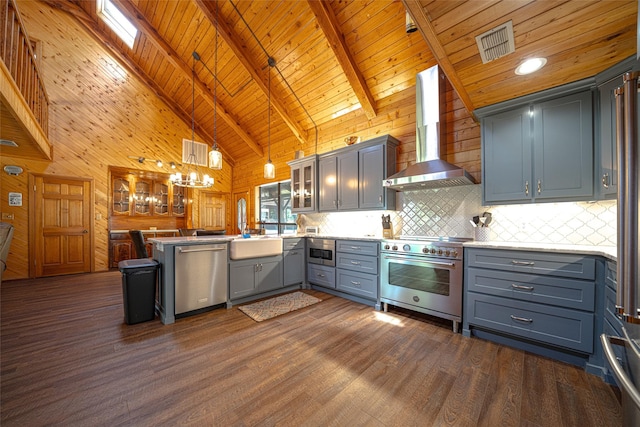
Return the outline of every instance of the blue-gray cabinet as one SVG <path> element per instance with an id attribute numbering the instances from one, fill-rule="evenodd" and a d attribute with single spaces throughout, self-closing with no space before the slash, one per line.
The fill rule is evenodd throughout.
<path id="1" fill-rule="evenodd" d="M 338 240 L 336 243 L 336 289 L 343 292 L 376 301 L 379 296 L 379 242 L 348 240 Z"/>
<path id="2" fill-rule="evenodd" d="M 319 211 L 352 210 L 358 208 L 358 151 L 348 151 L 337 154 L 332 154 L 321 158 L 319 162 L 319 192 L 320 198 Z"/>
<path id="3" fill-rule="evenodd" d="M 623 323 L 618 314 L 616 308 L 617 274 L 617 264 L 612 261 L 606 261 L 605 266 L 605 304 L 604 311 L 603 332 L 609 336 L 622 337 L 622 331 Z M 613 346 L 614 353 L 621 364 L 626 368 L 626 358 L 624 354 L 624 348 L 621 346 Z M 607 373 L 610 382 L 613 382 L 614 375 L 605 358 L 604 362 L 608 371 Z"/>
<path id="4" fill-rule="evenodd" d="M 531 198 L 532 155 L 531 148 L 531 125 L 529 115 L 529 105 L 509 111 L 493 115 L 482 120 L 483 186 L 483 198 L 485 203 L 497 203 L 516 200 L 525 201 Z"/>
<path id="5" fill-rule="evenodd" d="M 396 150 L 395 145 L 391 146 L 386 144 L 360 149 L 358 153 L 359 159 L 359 175 L 358 179 L 359 187 L 359 209 L 395 209 L 395 191 L 390 190 L 382 186 L 382 182 L 386 177 L 395 173 L 395 154 Z"/>
<path id="6" fill-rule="evenodd" d="M 599 126 L 599 157 L 597 177 L 599 178 L 596 182 L 596 190 L 599 199 L 614 199 L 617 197 L 618 179 L 617 173 L 616 112 L 614 90 L 622 85 L 622 76 L 617 77 L 604 83 L 598 87 L 599 104 L 599 117 L 600 121 Z"/>
<path id="7" fill-rule="evenodd" d="M 593 257 L 560 253 L 549 254 L 537 252 L 475 248 L 465 248 L 465 297 L 463 319 L 463 334 L 470 336 L 475 330 L 488 331 L 545 348 L 549 346 L 557 347 L 561 351 L 579 352 L 588 355 L 593 353 L 596 311 L 596 263 Z"/>
<path id="8" fill-rule="evenodd" d="M 282 255 L 256 258 L 241 260 L 231 260 L 229 263 L 229 299 L 232 301 L 237 299 L 278 289 L 283 287 L 282 262 Z"/>
<path id="9" fill-rule="evenodd" d="M 321 286 L 327 288 L 336 289 L 336 280 L 335 267 L 308 263 L 307 266 L 307 280 L 310 284 L 315 285 Z"/>
<path id="10" fill-rule="evenodd" d="M 640 69 L 640 62 L 634 56 L 596 75 L 596 81 L 598 88 L 598 95 L 596 118 L 597 139 L 596 150 L 596 176 L 595 183 L 596 199 L 615 199 L 617 195 L 617 162 L 616 125 L 615 88 L 623 86 L 623 74 L 634 69 Z"/>
<path id="11" fill-rule="evenodd" d="M 302 284 L 305 279 L 305 238 L 283 238 L 283 284 L 285 287 L 297 284 Z"/>
<path id="12" fill-rule="evenodd" d="M 493 108 L 497 111 L 482 117 L 483 204 L 495 204 L 571 200 L 588 200 L 593 198 L 593 143 L 592 92 L 588 89 L 555 98 L 527 102 L 504 109 Z"/>
<path id="13" fill-rule="evenodd" d="M 320 155 L 318 162 L 318 211 L 395 209 L 395 191 L 382 186 L 383 180 L 388 176 L 395 173 L 397 140 L 387 135 Z"/>
<path id="14" fill-rule="evenodd" d="M 312 212 L 316 211 L 317 187 L 317 155 L 313 155 L 298 159 L 286 163 L 290 166 L 291 172 L 291 209 L 293 213 L 306 212 Z"/>

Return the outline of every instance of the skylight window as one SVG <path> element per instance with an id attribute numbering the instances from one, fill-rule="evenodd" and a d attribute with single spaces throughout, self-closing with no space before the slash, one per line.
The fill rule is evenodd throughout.
<path id="1" fill-rule="evenodd" d="M 111 0 L 97 0 L 97 14 L 131 49 L 133 47 L 138 30 L 114 4 Z"/>

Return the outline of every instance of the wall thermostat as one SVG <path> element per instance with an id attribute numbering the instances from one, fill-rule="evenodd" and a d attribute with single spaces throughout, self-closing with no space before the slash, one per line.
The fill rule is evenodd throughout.
<path id="1" fill-rule="evenodd" d="M 21 174 L 23 171 L 23 169 L 21 167 L 12 165 L 7 165 L 5 166 L 4 167 L 4 171 L 8 174 L 13 176 L 17 176 Z"/>

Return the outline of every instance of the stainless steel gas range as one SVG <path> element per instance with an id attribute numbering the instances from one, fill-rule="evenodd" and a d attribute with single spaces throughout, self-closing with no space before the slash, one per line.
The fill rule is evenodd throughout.
<path id="1" fill-rule="evenodd" d="M 384 306 L 384 311 L 388 311 L 388 304 L 413 310 L 453 321 L 453 331 L 457 332 L 462 313 L 463 263 L 463 243 L 473 239 L 412 236 L 403 236 L 395 240 L 382 240 L 381 245 L 381 273 L 380 298 Z"/>

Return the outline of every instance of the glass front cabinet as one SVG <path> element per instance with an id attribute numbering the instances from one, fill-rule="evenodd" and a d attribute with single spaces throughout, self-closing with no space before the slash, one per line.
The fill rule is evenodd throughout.
<path id="1" fill-rule="evenodd" d="M 312 212 L 316 211 L 316 202 L 317 196 L 316 192 L 317 170 L 317 156 L 313 155 L 287 162 L 291 169 L 291 193 L 292 213 L 305 212 Z"/>
<path id="2" fill-rule="evenodd" d="M 111 181 L 111 214 L 116 215 L 141 216 L 184 216 L 185 206 L 185 196 L 183 188 L 171 185 L 167 179 L 154 179 L 137 176 L 133 174 L 120 174 L 113 173 Z"/>

